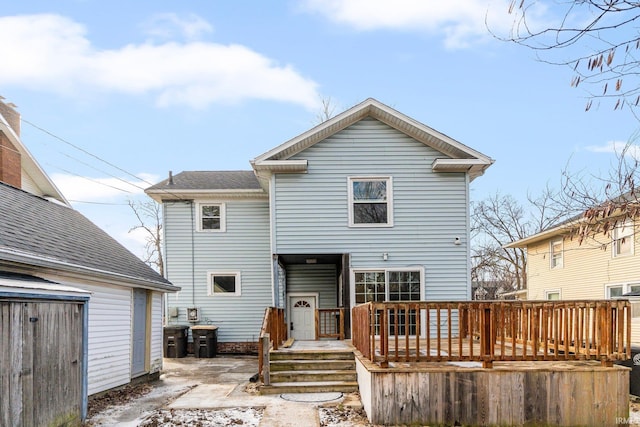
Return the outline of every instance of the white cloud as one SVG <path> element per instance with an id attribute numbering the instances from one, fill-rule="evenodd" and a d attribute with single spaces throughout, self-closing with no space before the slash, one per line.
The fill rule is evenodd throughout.
<path id="1" fill-rule="evenodd" d="M 443 1 L 407 0 L 396 0 L 392 2 L 387 0 L 306 0 L 305 6 L 308 10 L 322 14 L 332 21 L 351 26 L 359 30 L 368 30 L 385 29 L 420 32 L 444 35 L 446 48 L 463 48 L 488 37 L 487 23 L 492 30 L 501 32 L 510 30 L 514 17 L 508 14 L 508 2 L 503 0 L 494 1 L 492 5 L 488 0 L 451 0 Z"/>
<path id="2" fill-rule="evenodd" d="M 633 144 L 623 141 L 610 141 L 605 144 L 600 146 L 588 146 L 584 148 L 588 151 L 598 153 L 612 153 L 618 155 L 622 154 L 626 148 L 626 153 L 634 159 L 640 159 L 640 145 Z"/>
<path id="3" fill-rule="evenodd" d="M 183 37 L 188 40 L 195 40 L 200 38 L 201 36 L 212 32 L 213 28 L 209 23 L 200 17 L 194 14 L 189 14 L 183 17 L 177 15 L 172 13 L 165 13 L 161 14 L 157 14 L 150 18 L 143 26 L 146 34 L 153 38 L 157 38 L 167 40 Z"/>
<path id="4" fill-rule="evenodd" d="M 151 184 L 159 181 L 158 176 L 147 174 L 139 174 L 139 180 L 135 180 L 128 178 L 96 178 L 77 176 L 65 174 L 55 173 L 50 176 L 62 193 L 68 200 L 78 202 L 98 203 L 103 202 L 111 202 L 118 199 L 132 198 L 136 196 L 144 194 L 144 189 L 150 186 Z M 122 201 L 119 203 L 126 203 Z"/>
<path id="5" fill-rule="evenodd" d="M 84 26 L 66 17 L 50 14 L 0 17 L 0 52 L 4 58 L 12 58 L 0 67 L 0 85 L 17 85 L 29 88 L 72 95 L 82 93 L 87 90 L 114 91 L 127 94 L 149 94 L 154 95 L 159 106 L 185 105 L 194 108 L 203 108 L 215 102 L 237 102 L 249 99 L 264 99 L 298 104 L 312 110 L 317 109 L 320 97 L 317 91 L 317 83 L 301 75 L 289 65 L 283 65 L 244 46 L 197 42 L 180 43 L 176 42 L 132 44 L 117 49 L 101 50 L 91 44 Z M 191 35 L 196 36 L 206 30 L 205 23 L 192 17 L 189 21 L 181 22 L 183 30 L 190 27 Z"/>

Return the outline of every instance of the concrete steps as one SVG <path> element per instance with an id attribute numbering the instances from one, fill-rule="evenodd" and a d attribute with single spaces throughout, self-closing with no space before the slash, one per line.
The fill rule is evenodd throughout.
<path id="1" fill-rule="evenodd" d="M 270 385 L 263 385 L 260 389 L 260 394 L 301 393 L 338 392 L 353 392 L 358 390 L 355 367 L 355 358 L 352 351 L 348 350 L 287 350 L 270 352 Z"/>

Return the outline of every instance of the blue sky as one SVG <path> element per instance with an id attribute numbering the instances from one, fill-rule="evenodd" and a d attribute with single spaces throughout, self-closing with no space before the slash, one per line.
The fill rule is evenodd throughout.
<path id="1" fill-rule="evenodd" d="M 336 113 L 372 97 L 495 159 L 496 163 L 472 183 L 472 200 L 480 200 L 498 192 L 525 199 L 527 192 L 538 194 L 547 184 L 556 185 L 568 161 L 572 170 L 606 171 L 615 159 L 611 146 L 629 141 L 639 124 L 628 111 L 616 112 L 608 102 L 585 113 L 586 91 L 570 87 L 571 70 L 538 62 L 531 51 L 490 37 L 484 21 L 498 34 L 506 34 L 514 18 L 507 13 L 508 2 L 480 0 L 452 0 L 445 2 L 406 0 L 195 1 L 170 1 L 24 0 L 20 2 L 0 0 L 0 95 L 17 105 L 23 118 L 22 141 L 76 208 L 137 254 L 142 252 L 139 236 L 127 232 L 136 222 L 125 200 L 143 198 L 142 189 L 166 177 L 169 170 L 250 170 L 250 160 L 317 124 L 321 100 L 330 98 Z M 539 24 L 558 20 L 552 8 L 540 8 L 536 16 Z M 78 150 L 61 139 L 85 150 Z"/>

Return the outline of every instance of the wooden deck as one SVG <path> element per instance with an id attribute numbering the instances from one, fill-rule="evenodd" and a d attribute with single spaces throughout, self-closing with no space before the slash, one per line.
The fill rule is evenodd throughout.
<path id="1" fill-rule="evenodd" d="M 614 361 L 630 359 L 631 321 L 630 303 L 625 300 L 606 300 L 602 301 L 563 301 L 425 302 L 366 303 L 353 308 L 353 343 L 364 356 L 384 366 L 391 361 L 422 362 L 447 360 L 454 361 L 478 361 L 488 368 L 496 361 L 597 360 L 609 367 Z"/>
<path id="2" fill-rule="evenodd" d="M 392 362 L 385 368 L 356 352 L 358 381 L 362 402 L 371 424 L 392 425 L 507 425 L 513 426 L 542 425 L 574 426 L 579 425 L 617 425 L 616 420 L 627 418 L 629 413 L 628 397 L 629 369 L 620 366 L 606 367 L 595 361 L 543 361 L 495 362 L 491 369 L 483 368 L 481 362 Z"/>

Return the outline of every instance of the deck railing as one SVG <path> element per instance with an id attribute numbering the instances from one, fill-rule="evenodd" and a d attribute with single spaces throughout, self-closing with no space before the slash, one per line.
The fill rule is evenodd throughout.
<path id="1" fill-rule="evenodd" d="M 330 309 L 317 309 L 315 315 L 316 335 L 317 339 L 326 338 L 335 338 L 340 340 L 344 340 L 344 308 L 334 308 Z"/>
<path id="2" fill-rule="evenodd" d="M 285 320 L 285 310 L 281 308 L 266 307 L 258 344 L 259 357 L 258 362 L 259 374 L 262 378 L 265 367 L 268 367 L 268 362 L 269 352 L 271 348 L 276 350 L 287 340 L 287 330 Z"/>
<path id="3" fill-rule="evenodd" d="M 631 354 L 631 306 L 628 300 L 604 300 L 600 301 L 535 301 L 401 302 L 367 303 L 354 307 L 352 313 L 352 343 L 365 357 L 385 368 L 391 362 L 472 361 L 482 362 L 484 367 L 492 367 L 493 361 L 517 361 L 598 360 L 608 366 L 617 360 L 628 360 Z"/>

